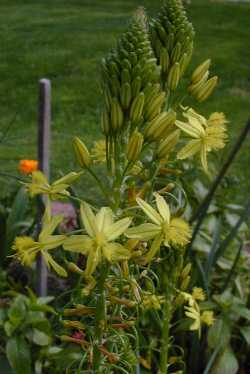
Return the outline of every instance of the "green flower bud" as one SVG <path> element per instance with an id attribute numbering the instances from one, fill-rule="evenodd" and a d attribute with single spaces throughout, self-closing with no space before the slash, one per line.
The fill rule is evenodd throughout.
<path id="1" fill-rule="evenodd" d="M 179 83 L 180 77 L 180 67 L 179 63 L 175 63 L 171 68 L 169 72 L 168 79 L 168 86 L 171 91 L 175 91 Z"/>
<path id="2" fill-rule="evenodd" d="M 129 83 L 124 83 L 121 88 L 121 95 L 120 93 L 121 104 L 122 106 L 125 110 L 128 109 L 131 101 L 132 96 L 131 87 Z"/>
<path id="3" fill-rule="evenodd" d="M 104 135 L 109 135 L 110 129 L 110 123 L 109 116 L 106 110 L 104 110 L 101 114 L 101 128 Z"/>
<path id="4" fill-rule="evenodd" d="M 129 141 L 127 148 L 127 158 L 129 162 L 136 162 L 138 159 L 140 155 L 142 149 L 143 141 L 143 135 L 139 132 L 136 130 L 135 130 L 132 135 Z"/>
<path id="5" fill-rule="evenodd" d="M 131 107 L 130 114 L 130 118 L 132 123 L 138 123 L 142 118 L 143 111 L 145 98 L 144 93 L 140 93 L 133 101 Z"/>
<path id="6" fill-rule="evenodd" d="M 216 76 L 215 76 L 211 78 L 204 84 L 203 88 L 202 86 L 199 92 L 198 92 L 196 97 L 199 102 L 202 102 L 206 100 L 212 93 L 217 85 L 218 81 L 218 77 Z"/>
<path id="7" fill-rule="evenodd" d="M 193 73 L 191 78 L 192 84 L 198 83 L 207 72 L 209 69 L 211 62 L 211 60 L 209 59 L 207 59 L 195 69 Z"/>
<path id="8" fill-rule="evenodd" d="M 156 153 L 158 158 L 160 159 L 164 159 L 167 158 L 178 142 L 179 140 L 180 132 L 179 130 L 175 130 L 172 134 L 169 135 L 166 139 L 161 142 L 158 148 Z"/>
<path id="9" fill-rule="evenodd" d="M 89 152 L 87 148 L 83 142 L 77 137 L 74 137 L 73 142 L 73 146 L 77 160 L 79 164 L 82 168 L 89 167 L 91 160 Z"/>
<path id="10" fill-rule="evenodd" d="M 121 128 L 122 127 L 124 118 L 122 109 L 117 99 L 115 98 L 113 98 L 111 104 L 111 125 L 114 132 L 115 132 Z"/>

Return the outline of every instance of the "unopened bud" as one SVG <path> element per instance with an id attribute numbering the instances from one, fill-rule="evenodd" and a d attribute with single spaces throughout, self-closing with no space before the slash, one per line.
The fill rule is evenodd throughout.
<path id="1" fill-rule="evenodd" d="M 180 77 L 180 64 L 176 62 L 171 68 L 168 77 L 168 86 L 171 91 L 175 91 L 179 83 Z"/>
<path id="2" fill-rule="evenodd" d="M 183 292 L 184 291 L 188 288 L 191 278 L 188 274 L 188 276 L 186 276 L 185 280 L 184 278 L 180 286 L 180 288 Z"/>
<path id="3" fill-rule="evenodd" d="M 211 61 L 212 60 L 208 59 L 205 61 L 196 68 L 193 73 L 191 79 L 193 84 L 198 83 L 206 73 L 210 67 Z"/>
<path id="4" fill-rule="evenodd" d="M 77 265 L 72 262 L 68 262 L 67 265 L 68 270 L 71 272 L 76 273 L 81 275 L 85 272 L 77 266 Z"/>
<path id="5" fill-rule="evenodd" d="M 163 159 L 167 157 L 176 145 L 179 139 L 180 131 L 178 130 L 176 130 L 171 134 L 163 141 L 160 144 L 157 151 L 157 156 L 159 159 Z"/>
<path id="6" fill-rule="evenodd" d="M 192 266 L 191 262 L 190 264 L 189 262 L 183 269 L 181 273 L 181 277 L 183 278 L 187 278 L 185 277 L 188 276 L 191 270 Z"/>
<path id="7" fill-rule="evenodd" d="M 197 95 L 197 97 L 196 97 L 199 102 L 202 102 L 206 100 L 212 93 L 217 85 L 218 81 L 218 77 L 216 76 L 215 76 L 211 78 L 206 82 Z"/>
<path id="8" fill-rule="evenodd" d="M 108 135 L 110 130 L 110 123 L 109 116 L 106 110 L 101 113 L 101 128 L 104 135 Z"/>
<path id="9" fill-rule="evenodd" d="M 140 155 L 142 149 L 143 141 L 143 135 L 139 132 L 136 130 L 135 130 L 132 135 L 129 141 L 127 149 L 127 158 L 129 162 L 136 162 Z"/>
<path id="10" fill-rule="evenodd" d="M 77 160 L 80 166 L 84 168 L 89 166 L 91 162 L 91 160 L 89 152 L 87 148 L 83 142 L 77 137 L 74 137 L 73 142 L 73 146 Z"/>

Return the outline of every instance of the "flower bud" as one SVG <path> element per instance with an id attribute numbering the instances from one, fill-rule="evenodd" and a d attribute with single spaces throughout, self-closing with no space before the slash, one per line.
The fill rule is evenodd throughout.
<path id="1" fill-rule="evenodd" d="M 111 104 L 111 121 L 112 129 L 115 131 L 119 130 L 122 126 L 124 118 L 123 112 L 121 107 L 117 99 L 115 98 L 113 98 Z"/>
<path id="2" fill-rule="evenodd" d="M 200 92 L 201 88 L 203 88 L 204 85 L 207 81 L 209 75 L 209 71 L 207 71 L 203 76 L 197 83 L 191 84 L 188 88 L 189 92 L 194 96 L 195 96 Z"/>
<path id="3" fill-rule="evenodd" d="M 73 146 L 77 160 L 79 164 L 82 168 L 89 167 L 91 160 L 89 152 L 87 148 L 83 142 L 77 137 L 74 137 L 73 142 Z"/>
<path id="4" fill-rule="evenodd" d="M 181 283 L 180 288 L 183 292 L 184 291 L 188 288 L 191 278 L 189 275 L 188 276 L 187 275 L 185 279 L 183 279 L 183 281 Z"/>
<path id="5" fill-rule="evenodd" d="M 217 76 L 213 76 L 215 77 L 210 78 L 204 85 L 200 90 L 196 97 L 199 102 L 202 102 L 206 100 L 212 93 L 217 85 L 218 81 L 218 77 Z"/>
<path id="6" fill-rule="evenodd" d="M 171 91 L 175 91 L 179 83 L 180 77 L 180 64 L 176 62 L 171 68 L 168 77 L 168 86 Z"/>
<path id="7" fill-rule="evenodd" d="M 127 158 L 129 162 L 136 162 L 140 155 L 142 149 L 143 141 L 143 135 L 139 132 L 136 130 L 135 130 L 130 139 L 128 144 L 127 151 Z"/>
<path id="8" fill-rule="evenodd" d="M 109 133 L 110 129 L 109 116 L 106 110 L 104 110 L 101 114 L 101 129 L 103 133 L 103 134 L 107 136 Z"/>
<path id="9" fill-rule="evenodd" d="M 208 59 L 205 61 L 197 67 L 194 71 L 192 75 L 191 80 L 193 84 L 198 83 L 206 73 L 210 67 L 211 61 L 212 60 Z"/>
<path id="10" fill-rule="evenodd" d="M 133 101 L 131 106 L 130 113 L 130 118 L 133 124 L 134 123 L 138 123 L 142 118 L 144 105 L 145 97 L 143 92 L 141 92 Z"/>
<path id="11" fill-rule="evenodd" d="M 152 140 L 160 140 L 165 137 L 169 129 L 176 119 L 176 113 L 172 110 L 168 111 L 170 112 L 165 112 L 161 113 L 154 118 L 148 125 L 145 130 L 145 137 L 150 138 L 152 138 Z"/>
<path id="12" fill-rule="evenodd" d="M 67 174 L 66 175 L 59 179 L 54 182 L 53 181 L 53 186 L 55 186 L 61 184 L 66 184 L 70 185 L 71 184 L 81 176 L 83 172 L 75 173 L 77 172 L 71 172 Z"/>
<path id="13" fill-rule="evenodd" d="M 170 153 L 176 145 L 179 139 L 180 132 L 179 130 L 175 130 L 173 133 L 168 136 L 165 140 L 161 142 L 157 150 L 157 156 L 159 159 L 163 159 L 167 158 Z"/>
<path id="14" fill-rule="evenodd" d="M 71 272 L 76 273 L 81 275 L 85 272 L 83 270 L 79 268 L 76 264 L 72 262 L 68 262 L 67 265 L 67 269 Z"/>
<path id="15" fill-rule="evenodd" d="M 190 271 L 191 271 L 192 265 L 191 263 L 188 263 L 183 269 L 181 273 L 181 277 L 184 279 L 185 278 L 189 275 Z"/>

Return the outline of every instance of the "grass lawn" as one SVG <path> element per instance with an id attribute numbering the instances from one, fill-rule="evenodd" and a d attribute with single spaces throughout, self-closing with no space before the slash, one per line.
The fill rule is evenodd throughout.
<path id="1" fill-rule="evenodd" d="M 51 78 L 53 89 L 53 109 L 52 170 L 55 175 L 59 170 L 68 171 L 75 166 L 71 150 L 71 139 L 74 134 L 80 136 L 89 144 L 100 135 L 98 123 L 99 118 L 100 96 L 98 86 L 98 63 L 114 44 L 117 36 L 126 29 L 126 23 L 138 4 L 145 5 L 152 16 L 159 9 L 160 1 L 140 0 L 1 0 L 0 5 L 0 132 L 7 126 L 11 126 L 6 140 L 0 146 L 0 171 L 16 172 L 18 159 L 36 157 L 37 89 L 37 81 L 43 77 Z M 196 47 L 192 67 L 210 56 L 213 61 L 212 71 L 220 76 L 220 85 L 213 97 L 199 108 L 205 114 L 213 111 L 225 111 L 230 121 L 230 136 L 232 143 L 250 115 L 250 72 L 249 68 L 250 54 L 249 44 L 250 32 L 250 4 L 217 3 L 206 0 L 192 0 L 192 4 L 187 9 L 196 30 Z M 249 148 L 250 143 L 248 139 L 229 175 L 241 178 L 236 183 L 236 178 L 230 179 L 232 195 L 238 190 L 238 200 L 243 202 L 250 187 Z M 0 181 L 2 185 L 0 195 L 7 190 L 6 179 Z M 228 145 L 222 156 L 228 152 Z M 91 189 L 91 185 L 84 186 Z M 240 183 L 240 188 L 235 187 Z"/>

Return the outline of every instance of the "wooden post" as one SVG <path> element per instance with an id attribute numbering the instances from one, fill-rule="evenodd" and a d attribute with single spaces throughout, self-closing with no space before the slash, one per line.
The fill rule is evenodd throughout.
<path id="1" fill-rule="evenodd" d="M 39 93 L 38 116 L 38 156 L 39 168 L 47 177 L 49 180 L 50 174 L 49 162 L 50 158 L 50 139 L 51 117 L 51 82 L 47 79 L 41 79 L 39 82 Z M 37 261 L 37 292 L 39 296 L 47 296 L 47 268 L 45 263 L 41 255 L 39 255 Z M 41 222 L 43 214 L 44 208 L 44 197 L 38 201 L 38 227 L 37 231 L 39 235 L 41 228 Z"/>

